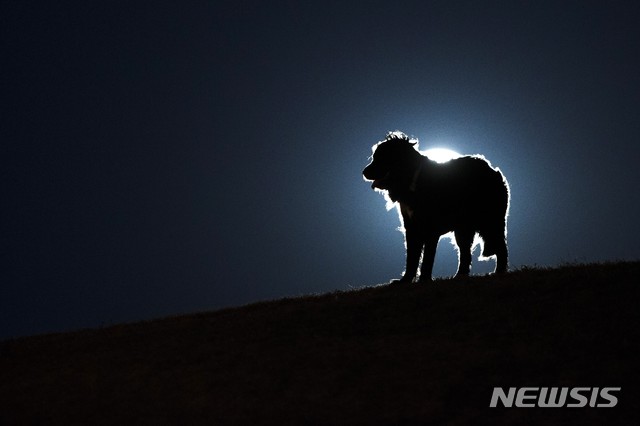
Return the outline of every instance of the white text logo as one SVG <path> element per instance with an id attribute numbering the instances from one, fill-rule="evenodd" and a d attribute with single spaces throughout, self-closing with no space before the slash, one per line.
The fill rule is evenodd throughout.
<path id="1" fill-rule="evenodd" d="M 493 389 L 490 407 L 497 407 L 499 402 L 505 407 L 542 407 L 546 408 L 565 407 L 572 407 L 578 408 L 587 406 L 600 408 L 605 407 L 615 407 L 618 401 L 617 397 L 611 393 L 621 391 L 621 387 L 606 387 L 602 388 L 594 387 L 578 387 L 570 388 L 564 387 L 560 388 L 554 387 L 521 387 L 523 388 L 510 387 L 506 393 L 500 386 Z"/>

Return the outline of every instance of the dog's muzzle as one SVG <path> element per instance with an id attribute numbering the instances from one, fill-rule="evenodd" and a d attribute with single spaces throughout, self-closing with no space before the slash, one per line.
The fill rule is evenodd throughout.
<path id="1" fill-rule="evenodd" d="M 388 189 L 387 182 L 389 177 L 389 173 L 386 173 L 382 178 L 378 179 L 374 179 L 371 185 L 372 190 L 373 189 L 380 189 L 384 190 Z"/>

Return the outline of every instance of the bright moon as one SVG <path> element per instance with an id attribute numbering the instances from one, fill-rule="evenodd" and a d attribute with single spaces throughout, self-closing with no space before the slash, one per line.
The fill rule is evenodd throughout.
<path id="1" fill-rule="evenodd" d="M 452 150 L 444 148 L 433 148 L 421 152 L 422 154 L 427 156 L 430 159 L 439 163 L 443 163 L 455 158 L 461 157 L 462 155 Z"/>

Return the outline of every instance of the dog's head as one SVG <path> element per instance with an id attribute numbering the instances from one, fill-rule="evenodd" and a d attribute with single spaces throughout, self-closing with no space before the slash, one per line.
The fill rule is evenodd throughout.
<path id="1" fill-rule="evenodd" d="M 371 162 L 363 171 L 364 180 L 373 181 L 371 187 L 374 189 L 387 190 L 391 190 L 395 183 L 404 178 L 408 172 L 412 174 L 411 168 L 420 155 L 416 148 L 417 140 L 411 139 L 405 134 L 398 131 L 388 133 L 385 139 L 372 147 L 373 154 Z"/>

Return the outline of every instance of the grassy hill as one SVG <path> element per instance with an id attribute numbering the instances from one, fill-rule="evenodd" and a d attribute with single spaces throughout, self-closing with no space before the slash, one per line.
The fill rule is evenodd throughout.
<path id="1" fill-rule="evenodd" d="M 577 265 L 548 269 L 525 269 L 502 276 L 439 281 L 423 285 L 370 287 L 357 290 L 253 304 L 245 307 L 70 333 L 29 337 L 0 342 L 0 425 L 41 425 L 203 424 L 212 425 L 301 424 L 392 424 L 640 424 L 640 307 L 640 261 L 609 264 Z M 615 408 L 488 408 L 494 386 L 510 387 L 539 386 L 622 387 Z"/>

